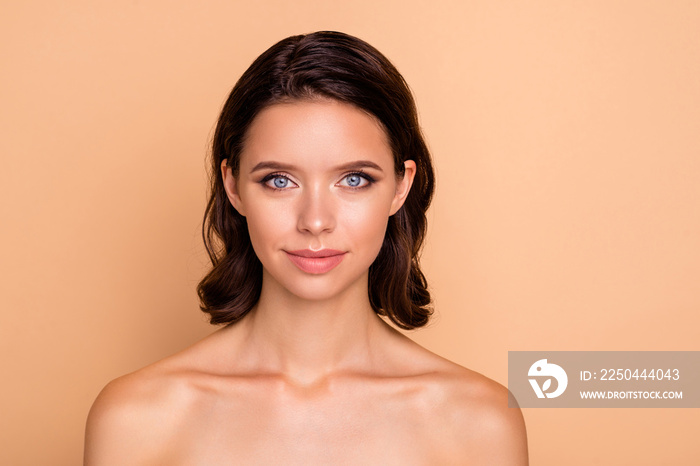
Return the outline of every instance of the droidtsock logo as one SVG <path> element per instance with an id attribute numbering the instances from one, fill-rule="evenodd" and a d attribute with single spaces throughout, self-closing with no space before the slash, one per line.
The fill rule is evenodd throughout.
<path id="1" fill-rule="evenodd" d="M 542 359 L 535 362 L 530 368 L 528 372 L 528 377 L 535 377 L 528 379 L 538 398 L 555 398 L 561 395 L 566 389 L 568 382 L 568 378 L 566 373 L 563 368 L 555 364 L 548 363 L 546 359 Z M 548 392 L 552 384 L 552 378 L 557 382 L 555 390 Z M 538 379 L 542 380 L 542 385 L 539 384 Z"/>

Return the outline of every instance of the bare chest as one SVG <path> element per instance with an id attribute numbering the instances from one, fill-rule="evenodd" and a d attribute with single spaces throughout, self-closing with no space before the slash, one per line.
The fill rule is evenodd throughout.
<path id="1" fill-rule="evenodd" d="M 377 392 L 342 390 L 335 393 L 283 393 L 261 389 L 257 394 L 249 392 L 232 394 L 238 396 L 213 398 L 198 402 L 195 409 L 190 408 L 173 437 L 167 463 L 173 465 L 180 464 L 213 466 L 221 464 L 283 464 L 287 465 L 344 464 L 421 465 L 442 463 L 444 449 L 428 408 L 416 396 Z"/>

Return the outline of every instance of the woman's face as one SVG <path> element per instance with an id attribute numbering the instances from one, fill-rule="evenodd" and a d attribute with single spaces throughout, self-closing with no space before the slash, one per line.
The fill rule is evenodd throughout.
<path id="1" fill-rule="evenodd" d="M 276 104 L 259 113 L 250 127 L 241 157 L 238 176 L 234 178 L 229 167 L 223 164 L 224 184 L 230 200 L 238 212 L 246 217 L 252 245 L 263 266 L 264 288 L 275 287 L 304 299 L 318 300 L 327 299 L 350 290 L 366 291 L 368 270 L 381 248 L 389 217 L 402 206 L 415 175 L 415 162 L 407 160 L 404 179 L 396 179 L 393 157 L 385 132 L 375 119 L 353 106 L 331 100 L 315 100 Z M 303 257 L 316 254 L 323 257 Z"/>

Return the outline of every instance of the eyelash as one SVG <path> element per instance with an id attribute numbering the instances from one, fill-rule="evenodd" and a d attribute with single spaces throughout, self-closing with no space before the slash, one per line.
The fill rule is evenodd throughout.
<path id="1" fill-rule="evenodd" d="M 346 186 L 350 189 L 355 191 L 367 188 L 372 185 L 375 181 L 373 177 L 363 171 L 359 170 L 345 174 L 341 179 L 345 179 L 351 176 L 356 175 L 361 177 L 368 181 L 366 185 L 359 187 Z M 292 182 L 287 176 L 281 173 L 272 173 L 265 176 L 260 182 L 263 186 L 269 189 L 276 191 L 282 191 L 288 188 L 277 188 L 273 186 L 267 185 L 267 182 L 272 179 L 279 178 L 285 178 Z"/>

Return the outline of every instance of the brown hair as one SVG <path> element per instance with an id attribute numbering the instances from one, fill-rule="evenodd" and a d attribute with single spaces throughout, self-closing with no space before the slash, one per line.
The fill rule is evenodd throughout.
<path id="1" fill-rule="evenodd" d="M 422 136 L 412 95 L 404 79 L 387 58 L 366 42 L 344 33 L 324 31 L 286 38 L 274 45 L 257 58 L 236 83 L 223 108 L 214 134 L 211 158 L 211 193 L 205 212 L 202 237 L 214 268 L 199 282 L 198 291 L 202 311 L 209 313 L 211 324 L 233 323 L 242 318 L 258 301 L 262 285 L 262 266 L 252 247 L 245 218 L 233 208 L 225 193 L 220 166 L 224 159 L 237 177 L 240 156 L 247 131 L 257 114 L 266 107 L 283 101 L 328 98 L 353 105 L 372 115 L 383 125 L 391 145 L 397 178 L 403 176 L 405 160 L 413 160 L 417 167 L 413 184 L 404 204 L 389 220 L 381 250 L 369 270 L 369 300 L 374 311 L 387 317 L 400 328 L 409 329 L 425 325 L 432 313 L 426 279 L 419 267 L 419 255 L 426 231 L 426 215 L 434 190 L 434 175 L 429 152 Z"/>

